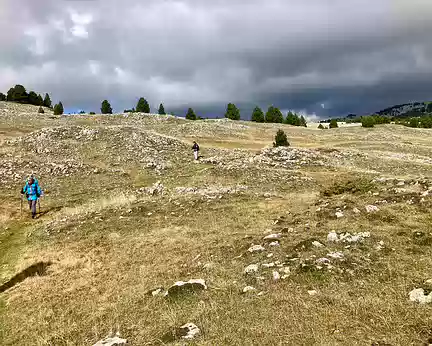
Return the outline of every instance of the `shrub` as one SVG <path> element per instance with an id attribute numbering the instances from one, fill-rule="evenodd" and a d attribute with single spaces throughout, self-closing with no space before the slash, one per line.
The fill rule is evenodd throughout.
<path id="1" fill-rule="evenodd" d="M 161 103 L 159 107 L 158 114 L 161 115 L 166 115 L 166 114 L 163 104 Z"/>
<path id="2" fill-rule="evenodd" d="M 318 127 L 318 129 L 322 129 L 322 130 L 326 128 L 320 123 Z"/>
<path id="3" fill-rule="evenodd" d="M 338 124 L 336 119 L 331 119 L 329 126 L 330 130 L 332 128 L 338 128 Z"/>
<path id="4" fill-rule="evenodd" d="M 254 108 L 256 109 L 254 109 L 251 117 L 251 121 L 255 122 L 262 123 L 265 121 L 265 117 L 263 112 L 261 108 L 257 107 Z"/>
<path id="5" fill-rule="evenodd" d="M 374 118 L 371 116 L 366 116 L 361 118 L 362 122 L 362 127 L 369 128 L 373 128 L 375 124 Z"/>
<path id="6" fill-rule="evenodd" d="M 7 98 L 5 94 L 1 93 L 0 94 L 0 101 L 6 101 Z"/>
<path id="7" fill-rule="evenodd" d="M 88 114 L 92 115 L 95 115 L 95 112 L 91 112 Z"/>
<path id="8" fill-rule="evenodd" d="M 43 114 L 45 113 L 43 108 L 41 105 L 38 110 L 38 113 Z"/>
<path id="9" fill-rule="evenodd" d="M 419 125 L 419 119 L 417 118 L 411 118 L 409 124 L 410 127 L 417 128 Z"/>
<path id="10" fill-rule="evenodd" d="M 8 93 L 7 94 L 7 101 L 22 103 L 28 103 L 28 95 L 24 86 L 20 85 L 15 85 L 15 87 L 9 89 Z"/>
<path id="11" fill-rule="evenodd" d="M 282 130 L 278 130 L 276 135 L 275 137 L 275 141 L 273 144 L 274 147 L 284 146 L 288 146 L 290 145 L 287 139 L 287 137 L 284 131 Z"/>

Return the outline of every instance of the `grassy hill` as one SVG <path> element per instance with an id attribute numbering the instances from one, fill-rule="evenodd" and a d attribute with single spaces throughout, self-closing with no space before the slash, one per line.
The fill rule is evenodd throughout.
<path id="1" fill-rule="evenodd" d="M 12 286 L 0 294 L 0 343 L 4 345 L 91 345 L 116 331 L 132 345 L 182 345 L 187 343 L 174 333 L 184 323 L 195 323 L 202 332 L 189 345 L 423 345 L 432 335 L 431 306 L 410 301 L 409 294 L 413 289 L 431 290 L 432 220 L 432 141 L 429 130 L 390 125 L 377 126 L 372 129 L 349 127 L 322 131 L 316 129 L 223 120 L 189 121 L 168 116 L 127 115 L 54 117 L 48 112 L 37 115 L 37 107 L 0 102 L 0 285 L 16 276 Z M 20 212 L 20 189 L 26 175 L 35 171 L 45 192 L 38 218 L 32 221 L 27 210 Z M 173 297 L 150 293 L 161 287 L 165 292 L 175 281 L 203 278 L 208 289 Z M 291 148 L 270 148 L 279 127 L 286 131 Z M 200 143 L 202 159 L 194 163 L 191 148 L 193 139 Z M 261 251 L 251 252 L 254 245 L 262 245 Z M 255 289 L 243 293 L 247 285 Z"/>

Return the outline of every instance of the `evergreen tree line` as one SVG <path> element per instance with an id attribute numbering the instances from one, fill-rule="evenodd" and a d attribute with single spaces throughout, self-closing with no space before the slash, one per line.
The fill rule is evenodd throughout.
<path id="1" fill-rule="evenodd" d="M 60 102 L 53 107 L 51 99 L 48 93 L 45 94 L 44 98 L 42 98 L 42 95 L 32 91 L 27 92 L 25 86 L 17 84 L 9 89 L 6 95 L 0 92 L 0 101 L 14 102 L 24 104 L 28 104 L 38 106 L 40 106 L 38 113 L 44 114 L 44 110 L 42 107 L 53 109 L 55 115 L 59 115 L 63 114 L 64 110 L 62 103 Z"/>
<path id="2" fill-rule="evenodd" d="M 7 94 L 0 93 L 0 101 L 17 102 L 15 103 L 29 104 L 37 106 L 42 106 L 52 108 L 52 104 L 51 99 L 48 93 L 46 93 L 44 98 L 42 98 L 42 95 L 32 91 L 27 92 L 25 87 L 18 84 L 8 90 Z"/>
<path id="3" fill-rule="evenodd" d="M 405 126 L 416 128 L 432 128 L 432 116 L 425 116 L 420 118 L 416 117 L 404 119 L 396 120 L 396 124 L 404 125 Z"/>

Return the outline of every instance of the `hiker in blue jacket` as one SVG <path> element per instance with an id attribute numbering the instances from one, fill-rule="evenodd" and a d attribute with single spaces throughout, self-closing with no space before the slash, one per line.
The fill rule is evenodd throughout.
<path id="1" fill-rule="evenodd" d="M 32 213 L 32 218 L 34 219 L 36 215 L 36 209 L 37 201 L 41 195 L 43 193 L 42 192 L 38 183 L 36 179 L 32 176 L 27 180 L 26 184 L 21 191 L 21 194 L 25 194 L 29 204 L 29 207 Z"/>

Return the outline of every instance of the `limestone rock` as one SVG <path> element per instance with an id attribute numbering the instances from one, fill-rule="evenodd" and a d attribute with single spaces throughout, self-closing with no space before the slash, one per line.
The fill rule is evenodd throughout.
<path id="1" fill-rule="evenodd" d="M 376 206 L 372 205 L 367 205 L 365 208 L 367 213 L 369 213 L 378 212 L 379 210 L 380 209 Z"/>
<path id="2" fill-rule="evenodd" d="M 283 235 L 279 233 L 277 234 L 271 234 L 264 237 L 264 240 L 276 240 L 281 238 L 282 236 Z"/>
<path id="3" fill-rule="evenodd" d="M 422 304 L 427 304 L 432 302 L 432 293 L 430 293 L 427 295 L 426 296 L 423 288 L 413 289 L 409 294 L 409 297 L 410 301 L 415 302 Z"/>
<path id="4" fill-rule="evenodd" d="M 261 245 L 255 245 L 251 246 L 248 250 L 250 253 L 259 252 L 265 251 L 265 248 Z"/>
<path id="5" fill-rule="evenodd" d="M 251 264 L 245 268 L 244 271 L 245 274 L 250 274 L 258 272 L 259 267 L 258 264 Z"/>
<path id="6" fill-rule="evenodd" d="M 117 332 L 116 336 L 112 337 L 107 337 L 104 339 L 99 341 L 95 344 L 92 346 L 113 346 L 126 345 L 128 340 L 120 338 L 119 334 Z"/>
<path id="7" fill-rule="evenodd" d="M 200 333 L 201 332 L 199 328 L 193 323 L 188 323 L 180 327 L 178 332 L 179 336 L 181 336 L 182 339 L 191 340 L 196 338 Z"/>
<path id="8" fill-rule="evenodd" d="M 247 286 L 241 291 L 245 294 L 249 292 L 255 291 L 257 290 L 253 287 L 251 286 Z"/>
<path id="9" fill-rule="evenodd" d="M 186 293 L 192 293 L 208 289 L 204 279 L 192 279 L 186 282 L 182 281 L 179 281 L 173 284 L 168 290 L 165 294 L 165 296 L 169 296 L 171 297 Z"/>

